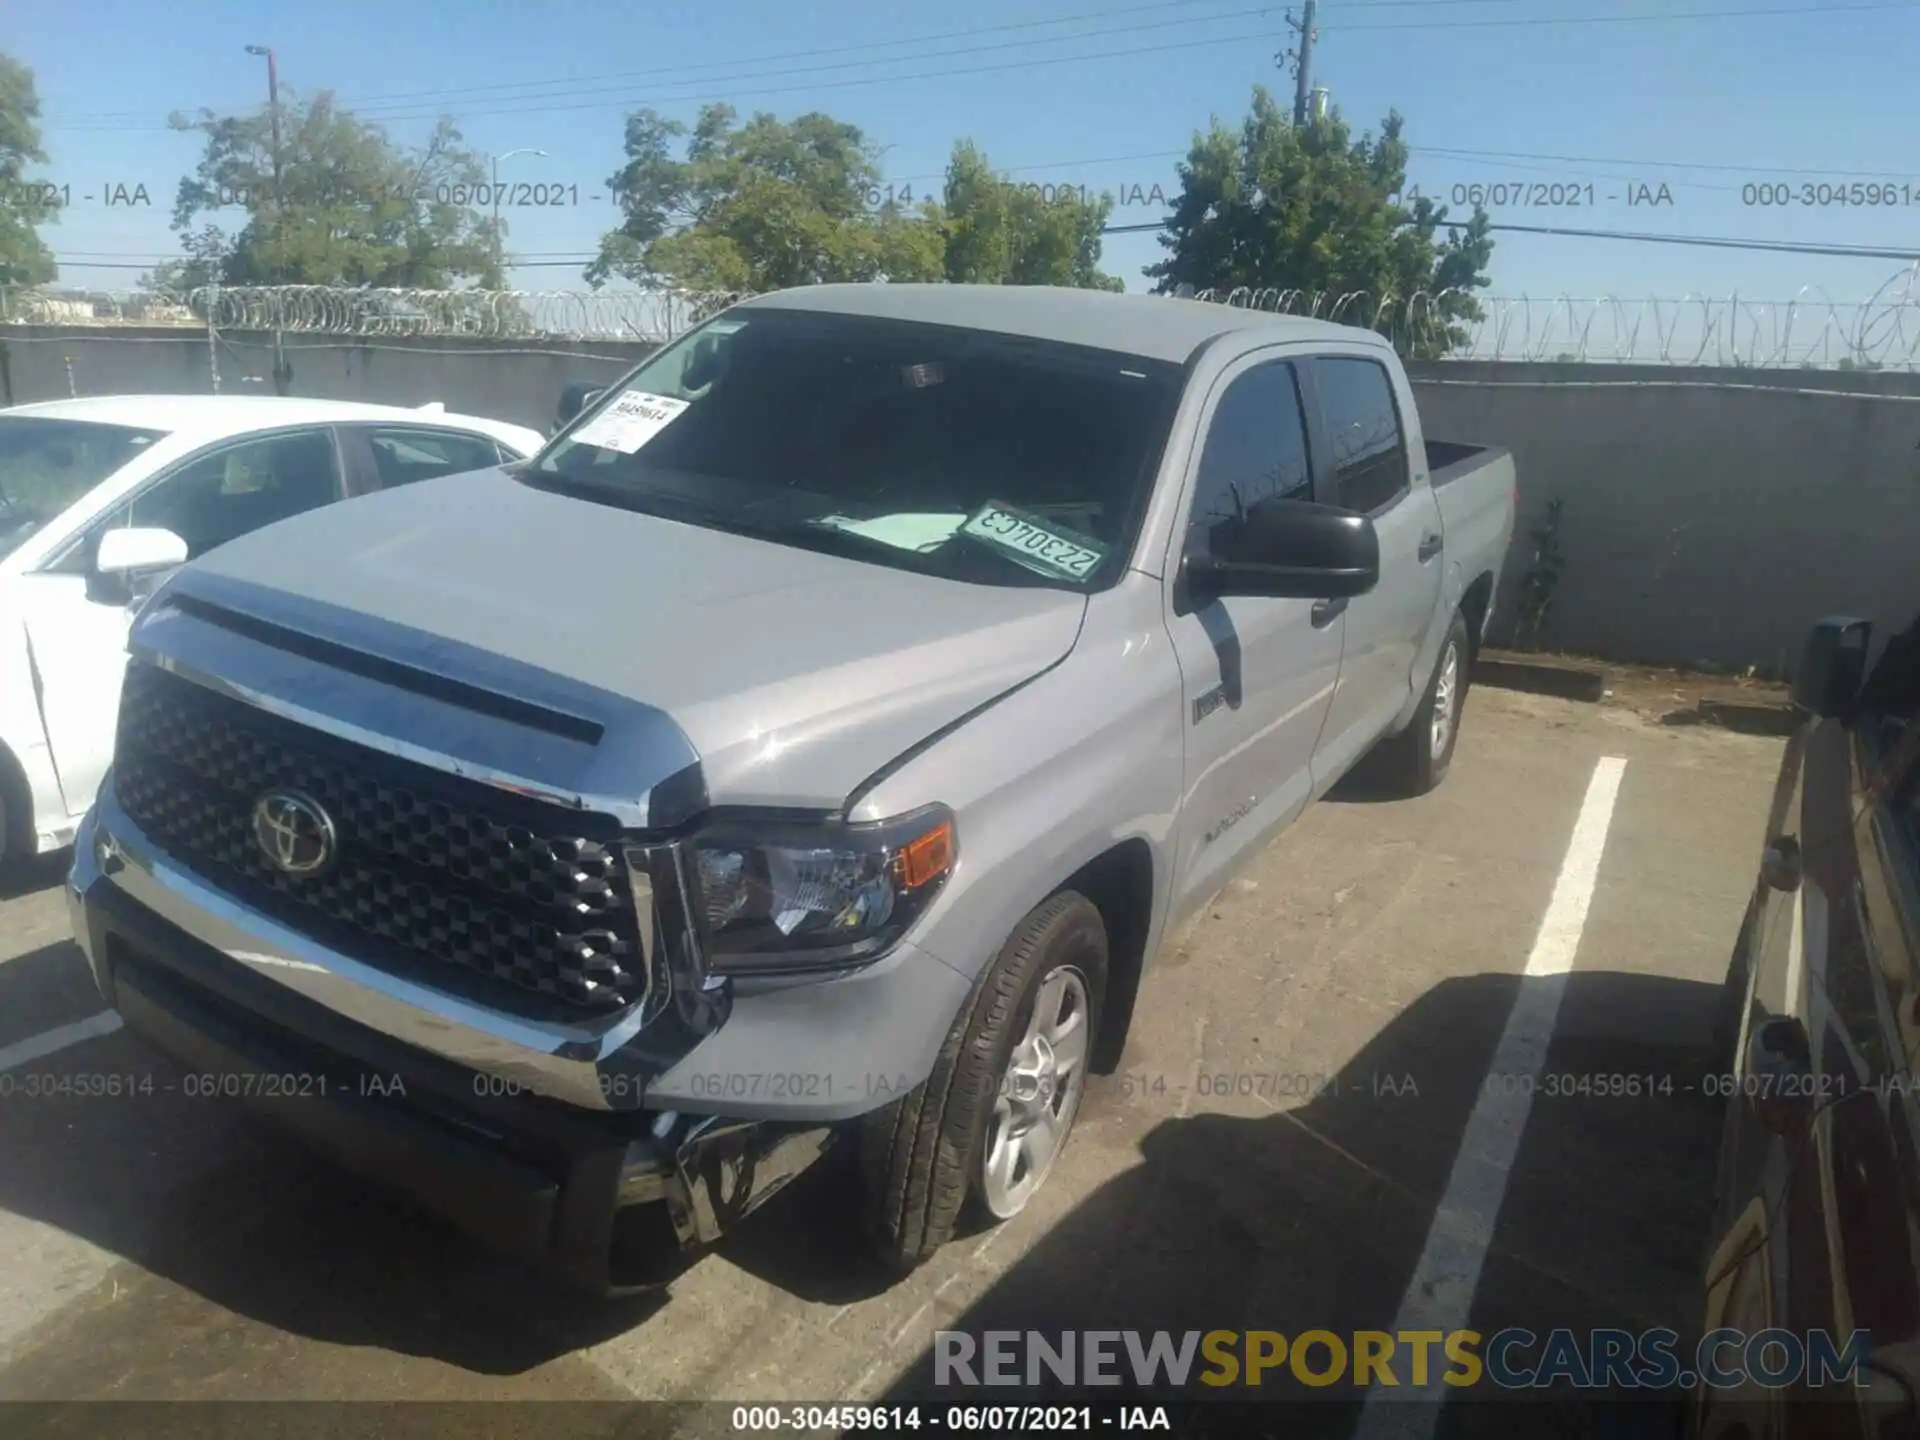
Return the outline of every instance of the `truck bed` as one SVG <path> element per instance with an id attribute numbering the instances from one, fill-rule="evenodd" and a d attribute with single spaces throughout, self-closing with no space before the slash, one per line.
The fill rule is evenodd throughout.
<path id="1" fill-rule="evenodd" d="M 1436 490 L 1452 483 L 1464 475 L 1500 459 L 1510 459 L 1510 453 L 1506 447 L 1477 445 L 1460 442 L 1428 439 L 1424 442 L 1430 473 L 1430 483 Z"/>
<path id="2" fill-rule="evenodd" d="M 1440 511 L 1450 574 L 1449 594 L 1463 593 L 1481 576 L 1493 576 L 1496 585 L 1511 541 L 1517 503 L 1516 471 L 1508 448 L 1429 439 L 1425 444 L 1433 493 Z M 1481 633 L 1490 617 L 1491 605 L 1483 605 L 1480 611 Z"/>

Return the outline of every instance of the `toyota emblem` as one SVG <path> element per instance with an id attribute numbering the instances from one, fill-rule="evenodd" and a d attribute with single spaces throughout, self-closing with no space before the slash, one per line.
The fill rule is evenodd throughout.
<path id="1" fill-rule="evenodd" d="M 270 862 L 280 871 L 295 878 L 307 878 L 327 868 L 336 852 L 336 837 L 332 820 L 317 802 L 297 792 L 281 790 L 263 794 L 253 808 L 253 827 L 257 843 Z"/>

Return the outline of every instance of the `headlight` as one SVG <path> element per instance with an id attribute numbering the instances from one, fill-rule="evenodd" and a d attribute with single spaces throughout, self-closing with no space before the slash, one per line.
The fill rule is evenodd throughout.
<path id="1" fill-rule="evenodd" d="M 952 814 L 944 807 L 933 806 L 890 821 L 867 824 L 829 823 L 715 825 L 693 839 L 694 904 L 710 966 L 716 973 L 755 974 L 810 971 L 860 965 L 885 953 L 923 911 L 956 863 L 957 843 Z"/>

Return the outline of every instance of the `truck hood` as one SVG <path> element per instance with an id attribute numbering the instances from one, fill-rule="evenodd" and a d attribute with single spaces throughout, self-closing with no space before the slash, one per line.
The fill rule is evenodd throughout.
<path id="1" fill-rule="evenodd" d="M 713 804 L 835 807 L 876 771 L 916 743 L 1058 662 L 1074 645 L 1087 601 L 1065 590 L 968 584 L 729 534 L 542 491 L 492 471 L 429 481 L 323 508 L 222 545 L 180 574 L 178 587 L 191 593 L 196 577 L 234 581 L 453 642 L 451 656 L 467 646 L 664 713 L 698 754 Z"/>

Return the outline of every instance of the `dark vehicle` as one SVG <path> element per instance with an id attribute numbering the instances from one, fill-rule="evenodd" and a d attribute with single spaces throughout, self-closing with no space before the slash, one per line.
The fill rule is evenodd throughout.
<path id="1" fill-rule="evenodd" d="M 563 389 L 556 406 L 555 422 L 548 433 L 555 434 L 574 419 L 603 392 L 605 387 L 586 382 L 569 382 Z"/>
<path id="2" fill-rule="evenodd" d="M 1710 1087 L 1728 1098 L 1708 1259 L 1703 1332 L 1785 1330 L 1811 1349 L 1810 1332 L 1825 1332 L 1843 1359 L 1857 1331 L 1859 1364 L 1849 1381 L 1810 1364 L 1794 1382 L 1771 1389 L 1699 1386 L 1691 1428 L 1700 1437 L 1909 1436 L 1920 1433 L 1920 1094 L 1914 1064 L 1920 1029 L 1920 619 L 1893 639 L 1870 666 L 1870 624 L 1836 617 L 1816 625 L 1795 680 L 1795 701 L 1809 716 L 1788 746 L 1775 788 L 1760 872 L 1729 970 Z M 1786 1349 L 1775 1350 L 1783 1369 L 1797 1369 Z"/>

